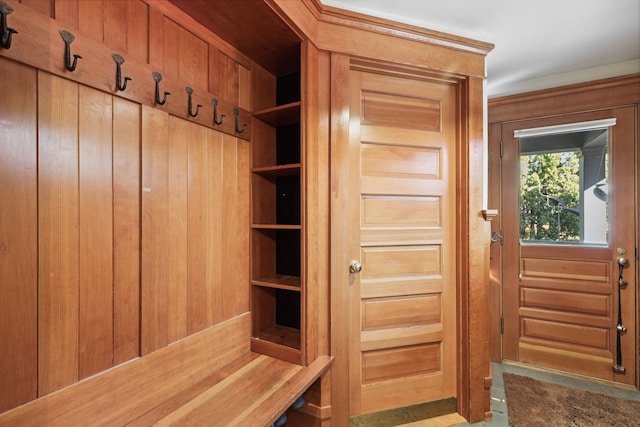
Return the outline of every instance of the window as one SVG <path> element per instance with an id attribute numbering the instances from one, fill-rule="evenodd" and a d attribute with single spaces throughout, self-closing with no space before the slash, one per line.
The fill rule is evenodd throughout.
<path id="1" fill-rule="evenodd" d="M 609 163 L 608 128 L 594 128 L 559 131 L 558 127 L 542 128 L 516 132 L 515 136 L 520 138 L 520 239 L 522 243 L 605 245 L 608 241 L 608 205 L 607 200 Z"/>

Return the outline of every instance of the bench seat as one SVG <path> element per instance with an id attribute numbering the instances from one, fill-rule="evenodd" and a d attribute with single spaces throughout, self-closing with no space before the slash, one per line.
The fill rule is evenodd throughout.
<path id="1" fill-rule="evenodd" d="M 328 370 L 333 361 L 331 356 L 320 356 L 310 365 L 305 367 L 250 351 L 250 313 L 245 313 L 148 355 L 136 359 L 0 414 L 0 426 L 146 426 L 150 425 L 203 426 L 270 426 L 319 378 Z"/>

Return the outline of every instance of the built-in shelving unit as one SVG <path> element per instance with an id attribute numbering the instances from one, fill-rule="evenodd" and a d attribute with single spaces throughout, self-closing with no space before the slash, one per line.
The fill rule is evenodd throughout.
<path id="1" fill-rule="evenodd" d="M 302 196 L 301 178 L 304 168 L 301 155 L 302 149 L 300 126 L 301 121 L 300 72 L 296 71 L 281 75 L 274 75 L 262 69 L 255 69 L 254 74 L 254 93 L 260 94 L 260 99 L 254 99 L 254 104 L 263 107 L 253 110 L 253 128 L 251 180 L 252 184 L 251 264 L 251 307 L 253 320 L 252 349 L 296 363 L 303 363 L 304 335 L 302 325 L 304 281 L 302 267 L 302 251 L 304 236 L 304 225 L 302 219 Z"/>

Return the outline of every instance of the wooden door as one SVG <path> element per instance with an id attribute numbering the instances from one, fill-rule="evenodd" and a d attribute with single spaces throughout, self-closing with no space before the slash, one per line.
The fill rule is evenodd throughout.
<path id="1" fill-rule="evenodd" d="M 350 274 L 349 323 L 350 348 L 349 353 L 351 414 L 363 414 L 451 397 L 456 394 L 456 360 L 455 205 L 455 142 L 456 86 L 438 82 L 377 74 L 353 69 L 350 73 L 349 160 L 353 173 L 350 179 L 350 254 L 357 254 L 362 270 Z"/>
<path id="2" fill-rule="evenodd" d="M 637 234 L 634 217 L 637 192 L 635 188 L 634 125 L 634 107 L 626 107 L 589 113 L 509 123 L 503 126 L 502 135 L 504 147 L 502 171 L 504 243 L 503 254 L 503 303 L 504 321 L 503 358 L 636 386 L 636 328 L 637 322 L 635 241 Z M 616 124 L 600 131 L 602 140 L 600 154 L 596 155 L 598 182 L 593 187 L 589 181 L 589 146 L 583 143 L 573 146 L 581 155 L 580 177 L 581 208 L 572 213 L 566 208 L 560 210 L 548 196 L 548 189 L 519 188 L 522 160 L 523 140 L 514 137 L 514 130 L 607 120 L 614 119 Z M 575 215 L 581 224 L 581 236 L 574 241 L 526 240 L 531 227 L 521 225 L 521 215 L 529 209 L 518 201 L 525 196 L 520 192 L 532 190 L 543 194 L 547 199 L 546 206 L 557 215 Z M 601 222 L 592 222 L 593 209 L 587 200 L 595 194 L 605 203 Z M 629 263 L 621 272 L 626 285 L 619 287 L 620 272 L 617 257 L 625 257 Z M 617 332 L 619 306 L 624 331 Z"/>

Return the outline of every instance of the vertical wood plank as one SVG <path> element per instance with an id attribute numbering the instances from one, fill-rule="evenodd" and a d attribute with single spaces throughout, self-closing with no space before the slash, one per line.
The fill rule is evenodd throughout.
<path id="1" fill-rule="evenodd" d="M 112 158 L 112 95 L 81 85 L 79 90 L 79 251 L 79 380 L 112 367 L 113 341 L 113 253 Z"/>
<path id="2" fill-rule="evenodd" d="M 0 57 L 0 72 L 3 77 L 0 81 L 0 108 L 0 346 L 2 353 L 0 360 L 0 413 L 35 398 L 37 391 L 37 149 L 37 119 L 36 70 Z"/>
<path id="3" fill-rule="evenodd" d="M 150 32 L 149 25 L 149 5 L 139 0 L 126 2 L 127 12 L 127 25 L 126 29 L 127 33 L 127 44 L 126 48 L 128 55 L 140 62 L 149 63 L 149 36 Z"/>
<path id="4" fill-rule="evenodd" d="M 24 5 L 33 9 L 51 18 L 55 17 L 54 16 L 54 0 L 21 0 L 20 2 Z"/>
<path id="5" fill-rule="evenodd" d="M 224 258 L 224 254 L 227 249 L 222 237 L 225 225 L 222 221 L 223 211 L 227 208 L 225 196 L 223 192 L 223 133 L 209 129 L 207 133 L 207 165 L 206 178 L 210 187 L 209 192 L 210 196 L 208 202 L 207 231 L 210 235 L 206 242 L 207 256 L 207 269 L 208 277 L 212 284 L 207 289 L 211 302 L 211 309 L 208 320 L 212 326 L 222 320 L 224 300 L 223 301 L 222 286 L 223 278 L 222 273 Z"/>
<path id="6" fill-rule="evenodd" d="M 149 32 L 148 30 L 149 43 L 148 50 L 149 64 L 158 67 L 164 68 L 164 16 L 157 8 L 152 5 L 148 5 L 148 18 Z"/>
<path id="7" fill-rule="evenodd" d="M 169 279 L 165 275 L 168 262 L 166 247 L 170 242 L 166 241 L 166 220 L 168 216 L 167 196 L 168 166 L 168 114 L 143 105 L 142 113 L 142 243 L 141 272 L 142 276 L 141 287 L 141 354 L 145 355 L 167 344 L 168 340 L 165 327 L 166 319 L 165 310 L 162 302 L 166 297 L 166 288 Z"/>
<path id="8" fill-rule="evenodd" d="M 239 283 L 240 272 L 246 270 L 246 267 L 239 265 L 238 258 L 239 237 L 244 234 L 239 231 L 238 224 L 240 220 L 238 216 L 241 196 L 237 192 L 237 139 L 228 135 L 223 135 L 222 139 L 223 155 L 223 191 L 225 207 L 222 212 L 222 222 L 225 226 L 222 233 L 222 241 L 226 245 L 223 253 L 222 280 L 223 319 L 227 319 L 233 316 L 236 304 L 241 303 L 244 294 L 243 290 L 249 286 Z"/>
<path id="9" fill-rule="evenodd" d="M 98 42 L 103 42 L 104 38 L 104 0 L 92 0 L 90 1 L 78 0 L 79 26 L 79 30 L 84 33 L 92 39 Z"/>
<path id="10" fill-rule="evenodd" d="M 220 82 L 220 73 L 218 72 L 221 54 L 219 50 L 213 45 L 209 43 L 209 56 L 208 60 L 209 62 L 208 85 L 208 89 L 210 93 L 214 94 L 219 96 L 221 83 Z"/>
<path id="11" fill-rule="evenodd" d="M 219 67 L 218 71 L 220 74 L 219 80 L 221 84 L 219 91 L 221 97 L 230 101 L 236 104 L 238 103 L 239 96 L 238 92 L 239 80 L 239 65 L 226 55 L 220 54 Z"/>
<path id="12" fill-rule="evenodd" d="M 103 23 L 104 35 L 104 44 L 122 53 L 127 53 L 128 23 L 128 0 L 109 0 L 104 3 Z M 144 16 L 139 17 L 144 19 Z"/>
<path id="13" fill-rule="evenodd" d="M 209 305 L 207 289 L 206 264 L 206 231 L 205 227 L 207 214 L 207 182 L 205 174 L 207 170 L 207 143 L 205 130 L 198 126 L 190 126 L 188 138 L 188 254 L 188 300 L 187 304 L 188 310 L 187 325 L 188 333 L 191 334 L 206 328 L 207 309 Z"/>
<path id="14" fill-rule="evenodd" d="M 180 27 L 178 33 L 179 34 L 178 41 L 178 56 L 173 59 L 178 62 L 179 77 L 190 85 L 196 86 L 194 80 L 194 56 L 195 36 L 183 28 Z"/>
<path id="15" fill-rule="evenodd" d="M 67 30 L 79 29 L 79 5 L 78 7 L 79 0 L 55 0 L 54 18 L 63 26 L 68 26 Z"/>
<path id="16" fill-rule="evenodd" d="M 235 199 L 237 203 L 236 217 L 234 222 L 235 232 L 236 251 L 235 255 L 236 269 L 234 290 L 235 296 L 233 300 L 234 302 L 231 317 L 246 312 L 250 309 L 250 287 L 246 285 L 250 280 L 250 271 L 247 267 L 250 263 L 250 235 L 246 232 L 247 224 L 251 224 L 250 215 L 250 167 L 251 161 L 250 154 L 251 144 L 247 141 L 242 140 L 238 138 L 234 138 L 234 142 L 237 150 Z"/>
<path id="17" fill-rule="evenodd" d="M 194 37 L 193 56 L 193 70 L 194 68 L 193 82 L 194 86 L 204 89 L 208 88 L 209 61 L 208 57 L 209 45 L 198 37 Z"/>
<path id="18" fill-rule="evenodd" d="M 174 342 L 187 336 L 187 261 L 188 257 L 187 242 L 188 228 L 187 221 L 188 193 L 187 189 L 188 175 L 188 126 L 192 124 L 185 120 L 169 116 L 169 165 L 168 198 L 169 211 L 168 222 L 168 255 L 170 262 L 168 280 L 169 287 L 168 310 L 168 334 L 169 342 Z"/>
<path id="19" fill-rule="evenodd" d="M 187 247 L 187 159 L 186 122 L 149 107 L 143 107 L 142 120 L 142 319 L 141 339 L 143 355 L 162 347 L 186 335 Z"/>
<path id="20" fill-rule="evenodd" d="M 192 123 L 189 129 L 188 237 L 188 324 L 188 332 L 191 334 L 214 324 L 221 311 L 220 283 L 221 255 L 222 246 L 220 238 L 221 227 L 220 218 L 222 197 L 220 184 L 222 180 L 220 133 Z"/>
<path id="21" fill-rule="evenodd" d="M 114 241 L 113 256 L 114 296 L 114 364 L 122 363 L 139 355 L 140 289 L 140 105 L 114 96 L 113 115 L 113 203 L 114 220 L 113 227 Z"/>
<path id="22" fill-rule="evenodd" d="M 179 77 L 180 69 L 179 59 L 180 55 L 179 49 L 180 27 L 173 21 L 163 16 L 163 63 L 164 71 L 169 75 Z"/>
<path id="23" fill-rule="evenodd" d="M 243 109 L 251 111 L 251 74 L 249 70 L 239 65 L 238 69 L 239 73 L 238 78 L 238 92 L 239 90 L 238 99 L 238 106 Z"/>
<path id="24" fill-rule="evenodd" d="M 79 268 L 78 207 L 78 84 L 43 72 L 38 72 L 38 129 L 39 137 L 38 160 L 39 212 L 38 273 L 39 277 L 38 296 L 38 371 L 39 395 L 44 395 L 78 381 L 78 274 Z"/>

